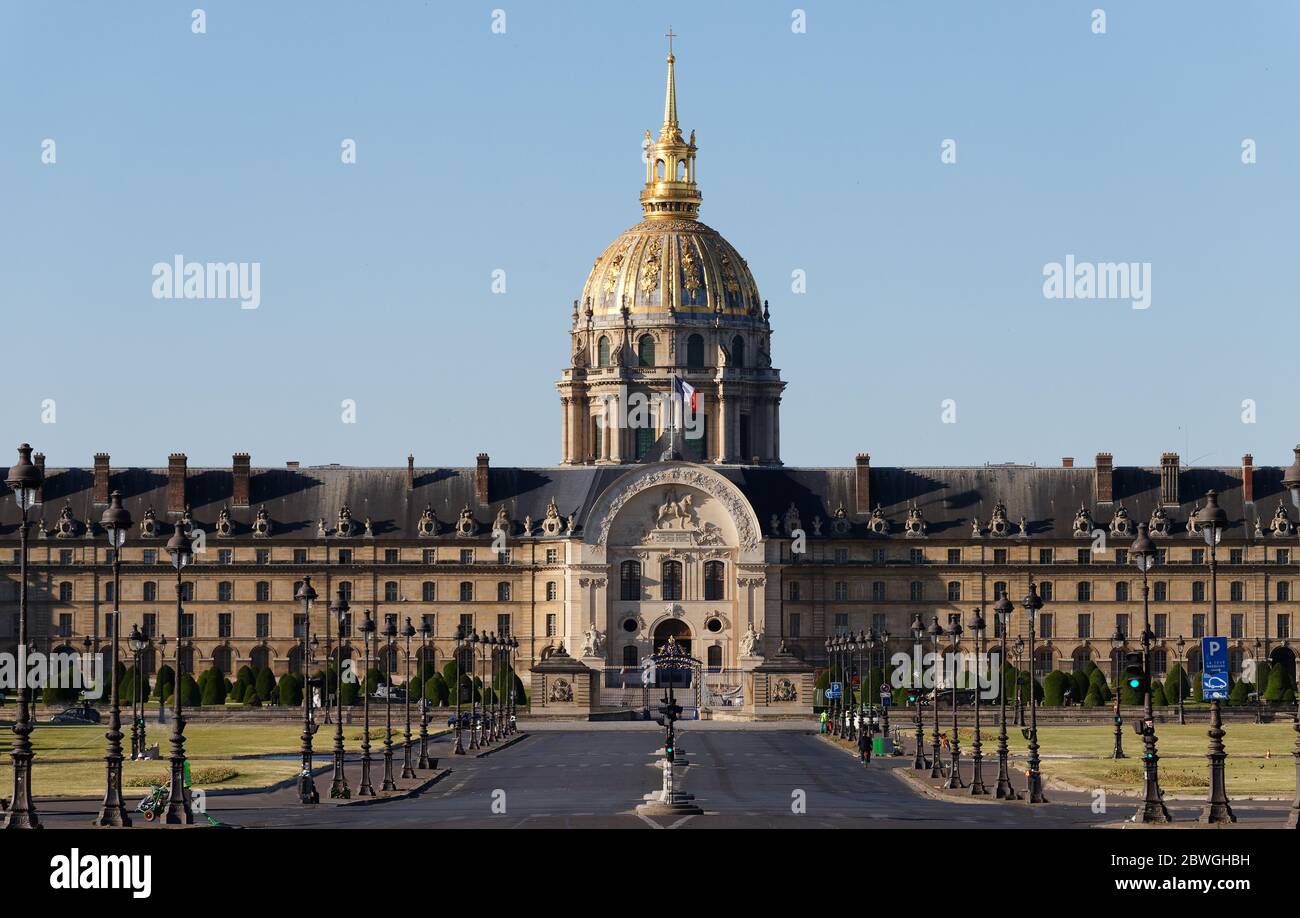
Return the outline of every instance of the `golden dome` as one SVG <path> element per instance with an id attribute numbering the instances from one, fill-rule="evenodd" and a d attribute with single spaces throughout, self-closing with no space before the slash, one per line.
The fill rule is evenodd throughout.
<path id="1" fill-rule="evenodd" d="M 581 305 L 596 319 L 610 318 L 621 320 L 624 305 L 633 317 L 659 314 L 666 318 L 680 312 L 700 315 L 757 316 L 763 308 L 755 282 L 744 259 L 717 231 L 695 219 L 649 218 L 623 232 L 597 259 L 582 291 Z"/>
<path id="2" fill-rule="evenodd" d="M 658 139 L 652 143 L 649 130 L 645 135 L 646 182 L 640 196 L 645 219 L 620 235 L 596 261 L 582 291 L 581 309 L 594 320 L 609 319 L 621 320 L 625 307 L 631 316 L 661 315 L 666 318 L 679 312 L 731 316 L 759 316 L 763 305 L 746 262 L 718 232 L 699 222 L 696 216 L 701 198 L 696 182 L 695 159 L 697 150 L 694 133 L 685 141 L 678 122 L 671 31 L 663 122 Z"/>

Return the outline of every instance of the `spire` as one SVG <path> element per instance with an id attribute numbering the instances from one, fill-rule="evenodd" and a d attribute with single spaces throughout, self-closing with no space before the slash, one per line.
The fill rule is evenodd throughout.
<path id="1" fill-rule="evenodd" d="M 695 181 L 695 163 L 696 145 L 693 131 L 689 141 L 684 140 L 678 120 L 675 80 L 675 56 L 672 49 L 672 41 L 676 36 L 670 28 L 666 36 L 669 42 L 663 124 L 657 141 L 651 142 L 650 131 L 646 131 L 646 184 L 640 198 L 646 218 L 695 219 L 701 198 Z"/>

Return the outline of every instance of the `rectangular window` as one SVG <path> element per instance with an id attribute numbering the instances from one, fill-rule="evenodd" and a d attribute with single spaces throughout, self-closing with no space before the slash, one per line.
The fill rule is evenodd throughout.
<path id="1" fill-rule="evenodd" d="M 847 548 L 836 548 L 834 551 L 834 559 L 837 564 L 845 564 L 849 560 Z"/>
<path id="2" fill-rule="evenodd" d="M 395 564 L 399 563 L 399 550 L 395 548 L 386 548 L 384 551 L 384 563 L 389 564 Z"/>
<path id="3" fill-rule="evenodd" d="M 193 613 L 182 613 L 180 620 L 181 638 L 194 638 L 194 617 Z"/>
<path id="4" fill-rule="evenodd" d="M 217 597 L 218 601 L 225 602 L 229 602 L 233 601 L 233 583 L 229 581 L 222 581 L 218 583 Z"/>
<path id="5" fill-rule="evenodd" d="M 1168 601 L 1168 583 L 1164 581 L 1157 581 L 1153 586 L 1152 597 L 1153 601 L 1160 602 Z"/>
<path id="6" fill-rule="evenodd" d="M 799 582 L 795 581 L 791 581 L 789 585 L 789 599 L 792 601 L 801 601 L 801 586 Z"/>
<path id="7" fill-rule="evenodd" d="M 925 558 L 923 549 L 917 548 L 911 548 L 909 551 L 909 562 L 913 564 L 920 564 L 924 563 Z"/>
<path id="8" fill-rule="evenodd" d="M 60 565 L 69 565 L 73 564 L 73 551 L 70 549 L 60 549 L 58 556 Z"/>
<path id="9" fill-rule="evenodd" d="M 923 601 L 924 597 L 924 589 L 922 581 L 911 581 L 909 587 L 910 601 L 917 602 Z"/>
<path id="10" fill-rule="evenodd" d="M 461 564 L 472 564 L 474 560 L 474 553 L 473 549 L 461 549 L 459 553 L 460 561 Z"/>
<path id="11" fill-rule="evenodd" d="M 265 548 L 255 549 L 255 563 L 261 566 L 265 566 L 271 564 L 271 550 Z"/>
<path id="12" fill-rule="evenodd" d="M 834 584 L 834 596 L 836 601 L 848 601 L 848 583 L 844 581 L 836 581 Z"/>
<path id="13" fill-rule="evenodd" d="M 1091 556 L 1091 550 L 1086 548 L 1079 548 L 1077 551 L 1077 563 L 1083 565 L 1090 564 L 1092 559 Z"/>
<path id="14" fill-rule="evenodd" d="M 545 557 L 547 564 L 554 564 L 558 563 L 558 550 L 554 548 L 547 548 Z"/>
<path id="15" fill-rule="evenodd" d="M 558 597 L 558 586 L 556 581 L 547 581 L 545 588 L 545 597 L 546 601 L 555 601 Z"/>
<path id="16" fill-rule="evenodd" d="M 106 602 L 113 602 L 114 598 L 114 585 L 112 581 L 106 581 L 104 591 L 105 595 L 104 598 Z"/>
<path id="17" fill-rule="evenodd" d="M 1115 600 L 1121 602 L 1125 602 L 1129 600 L 1129 584 L 1124 581 L 1116 582 L 1115 589 Z"/>
<path id="18" fill-rule="evenodd" d="M 498 637 L 511 635 L 511 615 L 508 613 L 499 613 L 497 616 L 497 632 Z"/>
<path id="19" fill-rule="evenodd" d="M 801 637 L 801 613 L 791 613 L 789 617 L 789 623 L 790 637 L 796 639 Z"/>
<path id="20" fill-rule="evenodd" d="M 1290 614 L 1283 613 L 1277 615 L 1277 638 L 1285 640 L 1290 638 Z"/>
<path id="21" fill-rule="evenodd" d="M 1229 563 L 1234 565 L 1243 563 L 1243 550 L 1239 548 L 1230 549 L 1229 558 Z"/>
<path id="22" fill-rule="evenodd" d="M 384 585 L 384 601 L 389 602 L 397 602 L 399 597 L 399 590 L 398 583 L 394 581 L 387 581 Z"/>
<path id="23" fill-rule="evenodd" d="M 422 563 L 427 565 L 436 564 L 436 549 L 422 549 Z"/>
<path id="24" fill-rule="evenodd" d="M 256 638 L 263 639 L 270 637 L 270 613 L 256 613 Z"/>
<path id="25" fill-rule="evenodd" d="M 1240 639 L 1244 638 L 1245 624 L 1245 616 L 1241 613 L 1231 613 L 1230 636 L 1234 639 Z"/>
<path id="26" fill-rule="evenodd" d="M 1040 613 L 1039 632 L 1041 638 L 1045 640 L 1053 638 L 1054 613 Z"/>
<path id="27" fill-rule="evenodd" d="M 1235 602 L 1244 602 L 1244 582 L 1240 581 L 1232 581 L 1230 584 L 1230 601 Z M 1204 599 L 1204 590 L 1203 583 L 1201 592 L 1202 600 Z"/>
<path id="28" fill-rule="evenodd" d="M 233 564 L 233 549 L 224 548 L 217 551 L 217 563 L 223 565 L 229 565 Z"/>
<path id="29" fill-rule="evenodd" d="M 557 613 L 548 613 L 546 616 L 546 637 L 556 637 L 558 628 L 557 623 Z"/>
<path id="30" fill-rule="evenodd" d="M 308 563 L 308 549 L 296 548 L 293 551 L 293 564 L 304 564 Z"/>
<path id="31" fill-rule="evenodd" d="M 873 613 L 872 618 L 872 626 L 878 634 L 886 630 L 887 624 L 887 616 L 883 613 Z"/>
<path id="32" fill-rule="evenodd" d="M 141 628 L 144 635 L 149 638 L 157 639 L 157 617 L 156 613 L 145 613 L 142 618 L 142 623 Z"/>
<path id="33" fill-rule="evenodd" d="M 874 581 L 872 584 L 872 601 L 879 602 L 884 602 L 886 599 L 886 583 L 883 581 Z"/>
<path id="34" fill-rule="evenodd" d="M 269 602 L 271 598 L 271 583 L 264 581 L 259 581 L 256 585 L 256 601 L 261 602 Z"/>
<path id="35" fill-rule="evenodd" d="M 142 551 L 142 564 L 157 564 L 157 549 L 146 549 Z"/>
<path id="36" fill-rule="evenodd" d="M 1117 565 L 1126 566 L 1128 563 L 1128 549 L 1120 548 L 1115 550 L 1115 562 Z"/>
<path id="37" fill-rule="evenodd" d="M 993 563 L 999 565 L 1004 565 L 1008 563 L 1008 550 L 1004 548 L 995 548 L 993 555 Z"/>
<path id="38" fill-rule="evenodd" d="M 961 550 L 956 548 L 947 549 L 948 564 L 961 564 Z"/>
<path id="39" fill-rule="evenodd" d="M 1194 581 L 1192 584 L 1192 601 L 1197 602 L 1204 602 L 1206 597 L 1206 584 L 1202 581 Z"/>
<path id="40" fill-rule="evenodd" d="M 73 616 L 69 613 L 60 613 L 58 620 L 57 630 L 59 636 L 63 638 L 71 637 L 73 625 Z"/>
<path id="41" fill-rule="evenodd" d="M 1083 581 L 1076 584 L 1076 600 L 1080 602 L 1086 602 L 1091 601 L 1091 582 Z"/>
<path id="42" fill-rule="evenodd" d="M 232 637 L 232 614 L 228 612 L 218 613 L 218 637 L 224 639 Z"/>
<path id="43" fill-rule="evenodd" d="M 871 563 L 876 564 L 885 564 L 887 561 L 887 557 L 886 550 L 882 548 L 873 548 L 871 551 Z"/>
<path id="44" fill-rule="evenodd" d="M 1191 550 L 1191 565 L 1198 566 L 1204 565 L 1205 561 L 1205 550 L 1200 548 Z"/>
<path id="45" fill-rule="evenodd" d="M 427 602 L 431 602 L 436 601 L 436 583 L 432 581 L 425 581 L 422 585 L 422 601 Z"/>
<path id="46" fill-rule="evenodd" d="M 348 565 L 353 563 L 353 549 L 339 549 L 338 554 L 337 563 L 341 565 Z"/>
<path id="47" fill-rule="evenodd" d="M 1204 613 L 1193 613 L 1192 618 L 1192 637 L 1198 639 L 1206 636 L 1206 617 Z"/>
<path id="48" fill-rule="evenodd" d="M 948 584 L 947 591 L 947 597 L 949 602 L 959 602 L 961 599 L 961 586 L 959 581 L 953 581 Z"/>
<path id="49" fill-rule="evenodd" d="M 1053 601 L 1054 595 L 1054 588 L 1053 583 L 1049 581 L 1045 581 L 1040 584 L 1040 596 L 1045 602 L 1049 602 Z"/>
<path id="50" fill-rule="evenodd" d="M 1285 548 L 1280 548 L 1276 550 L 1276 560 L 1279 565 L 1284 565 L 1289 564 L 1290 558 L 1290 550 Z"/>
<path id="51" fill-rule="evenodd" d="M 1077 617 L 1077 637 L 1081 639 L 1086 639 L 1091 637 L 1091 617 L 1089 613 L 1080 613 Z"/>
<path id="52" fill-rule="evenodd" d="M 496 552 L 497 563 L 503 565 L 507 565 L 511 563 L 511 549 L 503 549 Z"/>
<path id="53" fill-rule="evenodd" d="M 1054 563 L 1054 550 L 1050 548 L 1039 548 L 1039 563 L 1042 564 L 1049 565 Z"/>
<path id="54" fill-rule="evenodd" d="M 834 627 L 837 631 L 842 632 L 848 629 L 849 625 L 849 617 L 847 613 L 834 613 Z"/>
<path id="55" fill-rule="evenodd" d="M 1278 581 L 1276 585 L 1276 591 L 1277 601 L 1282 602 L 1290 601 L 1289 589 L 1290 585 L 1289 581 Z"/>
<path id="56" fill-rule="evenodd" d="M 1118 614 L 1116 617 L 1116 630 L 1127 637 L 1138 637 L 1131 634 L 1129 629 L 1130 627 L 1130 618 L 1128 614 Z"/>
<path id="57" fill-rule="evenodd" d="M 1164 638 L 1168 637 L 1168 613 L 1156 613 L 1153 617 L 1153 624 L 1154 636 L 1157 638 Z"/>

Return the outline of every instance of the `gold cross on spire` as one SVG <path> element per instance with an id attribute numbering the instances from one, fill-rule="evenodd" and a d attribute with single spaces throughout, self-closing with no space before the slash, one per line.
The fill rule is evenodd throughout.
<path id="1" fill-rule="evenodd" d="M 672 41 L 674 37 L 678 37 L 672 30 L 670 26 L 666 36 L 669 42 L 669 54 L 672 55 Z"/>

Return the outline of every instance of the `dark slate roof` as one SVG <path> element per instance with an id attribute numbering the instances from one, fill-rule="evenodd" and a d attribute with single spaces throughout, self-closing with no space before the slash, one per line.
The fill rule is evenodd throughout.
<path id="1" fill-rule="evenodd" d="M 273 538 L 314 539 L 321 517 L 332 530 L 340 508 L 347 503 L 358 529 L 369 516 L 376 538 L 416 538 L 418 517 L 427 504 L 433 507 L 442 537 L 449 536 L 462 508 L 468 505 L 480 525 L 479 535 L 488 536 L 498 506 L 504 504 L 516 527 L 527 514 L 538 525 L 552 496 L 563 518 L 574 514 L 580 529 L 600 492 L 632 467 L 491 468 L 489 476 L 490 505 L 480 508 L 474 498 L 475 468 L 417 468 L 414 489 L 408 490 L 406 468 L 322 467 L 252 469 L 250 508 L 230 509 L 237 536 L 246 536 L 258 506 L 265 504 L 273 523 Z M 996 502 L 1002 501 L 1013 524 L 1025 517 L 1031 538 L 1070 539 L 1076 510 L 1083 504 L 1103 529 L 1121 502 L 1136 524 L 1147 520 L 1159 497 L 1159 468 L 1117 467 L 1114 471 L 1114 505 L 1094 503 L 1095 469 L 999 465 L 961 468 L 871 468 L 871 506 L 880 505 L 890 522 L 890 536 L 902 537 L 907 508 L 914 503 L 925 517 L 930 538 L 969 539 L 974 517 L 986 525 Z M 787 468 L 729 466 L 712 468 L 737 485 L 750 499 L 765 533 L 771 535 L 771 515 L 783 516 L 792 502 L 810 535 L 814 517 L 821 517 L 823 535 L 830 536 L 830 521 L 840 504 L 852 515 L 856 501 L 854 468 Z M 1240 468 L 1189 468 L 1179 472 L 1180 507 L 1168 509 L 1174 538 L 1186 538 L 1185 521 L 1212 487 L 1230 520 L 1227 538 L 1250 536 L 1254 518 L 1243 503 Z M 52 529 L 66 501 L 78 523 L 99 519 L 104 507 L 92 505 L 92 470 L 77 468 L 47 469 L 43 503 L 32 516 Z M 109 487 L 123 491 L 125 504 L 137 524 L 152 505 L 164 534 L 171 532 L 166 499 L 167 469 L 113 469 Z M 230 468 L 190 468 L 186 492 L 194 521 L 211 532 L 220 509 L 232 499 L 232 474 Z M 1280 500 L 1295 517 L 1281 481 L 1282 468 L 1256 466 L 1254 476 L 1256 506 L 1266 526 Z M 0 539 L 16 535 L 18 512 L 12 499 L 0 500 Z M 853 536 L 869 537 L 863 517 L 854 517 Z"/>

